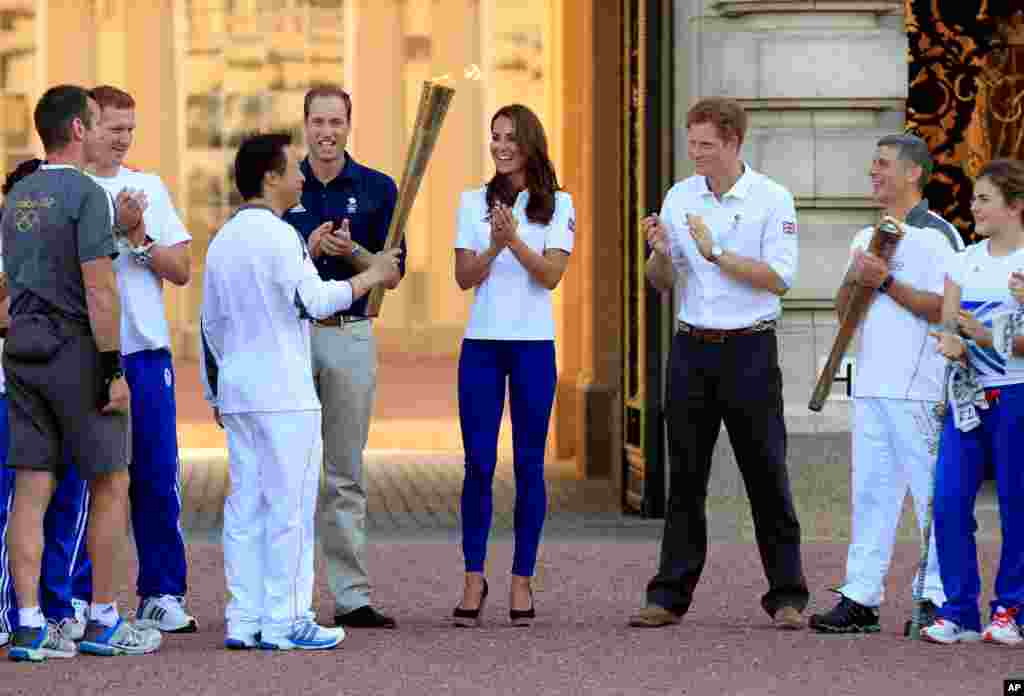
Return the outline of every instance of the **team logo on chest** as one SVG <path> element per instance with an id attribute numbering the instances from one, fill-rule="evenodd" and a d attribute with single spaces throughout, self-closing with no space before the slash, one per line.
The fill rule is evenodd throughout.
<path id="1" fill-rule="evenodd" d="M 18 208 L 15 212 L 15 225 L 19 232 L 23 233 L 27 233 L 39 226 L 39 216 L 37 211 L 33 209 L 26 209 Z"/>
<path id="2" fill-rule="evenodd" d="M 354 197 L 349 197 L 347 200 L 346 212 L 349 214 L 354 214 L 358 212 L 357 199 Z"/>

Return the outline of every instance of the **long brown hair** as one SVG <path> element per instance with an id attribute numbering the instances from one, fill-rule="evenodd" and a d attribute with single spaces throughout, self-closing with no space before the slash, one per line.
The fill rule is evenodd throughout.
<path id="1" fill-rule="evenodd" d="M 1016 201 L 1024 201 L 1024 162 L 1012 159 L 996 159 L 983 166 L 976 180 L 987 178 L 1002 194 L 1005 204 L 1009 206 Z M 1021 219 L 1024 223 L 1024 210 L 1021 210 Z"/>
<path id="2" fill-rule="evenodd" d="M 512 121 L 515 130 L 514 137 L 517 144 L 525 158 L 525 183 L 529 196 L 526 212 L 527 219 L 535 224 L 548 225 L 553 218 L 555 207 L 555 193 L 561 190 L 552 164 L 549 157 L 546 134 L 538 117 L 527 107 L 520 104 L 512 104 L 500 108 L 492 118 L 491 125 L 492 129 L 497 118 L 504 116 Z M 512 207 L 519 192 L 512 184 L 507 175 L 497 174 L 487 183 L 486 200 L 489 211 L 498 201 Z"/>

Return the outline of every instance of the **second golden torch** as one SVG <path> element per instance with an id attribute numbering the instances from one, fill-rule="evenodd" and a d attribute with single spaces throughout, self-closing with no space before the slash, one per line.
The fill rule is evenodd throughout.
<path id="1" fill-rule="evenodd" d="M 389 249 L 399 246 L 404 238 L 406 224 L 455 90 L 451 87 L 431 81 L 425 81 L 423 88 L 395 206 L 384 249 Z M 372 317 L 379 316 L 385 288 L 378 286 L 369 295 L 365 315 Z"/>

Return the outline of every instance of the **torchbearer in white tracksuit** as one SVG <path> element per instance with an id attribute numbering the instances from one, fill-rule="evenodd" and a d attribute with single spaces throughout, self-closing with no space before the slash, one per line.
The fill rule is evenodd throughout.
<path id="1" fill-rule="evenodd" d="M 841 318 L 851 304 L 854 285 L 870 287 L 876 291 L 861 325 L 856 355 L 851 482 L 851 539 L 848 552 L 845 583 L 837 589 L 841 599 L 829 612 L 812 616 L 809 625 L 815 631 L 830 633 L 879 632 L 879 609 L 904 499 L 910 488 L 920 526 L 924 526 L 933 487 L 933 475 L 941 426 L 937 408 L 942 400 L 945 363 L 934 355 L 938 344 L 928 331 L 940 318 L 945 272 L 963 243 L 945 221 L 930 211 L 920 196 L 931 172 L 931 159 L 926 143 L 913 135 L 893 135 L 881 139 L 870 171 L 875 195 L 885 214 L 904 222 L 904 235 L 888 262 L 867 252 L 875 228 L 862 229 L 852 241 L 850 265 L 835 302 Z M 932 534 L 928 534 L 930 548 L 923 586 L 923 622 L 926 626 L 945 600 Z"/>
<path id="2" fill-rule="evenodd" d="M 347 281 L 321 281 L 299 234 L 279 216 L 297 202 L 303 180 L 289 134 L 254 135 L 242 142 L 235 161 L 236 184 L 245 204 L 227 221 L 208 248 L 201 318 L 203 376 L 206 396 L 227 435 L 231 490 L 225 503 L 223 537 L 226 579 L 230 597 L 226 610 L 227 633 L 225 644 L 229 649 L 324 649 L 336 647 L 344 637 L 343 629 L 327 629 L 313 622 L 312 603 L 315 512 L 322 450 L 321 409 L 314 387 L 310 357 L 309 319 L 327 317 L 345 308 L 376 285 L 396 280 L 398 251 L 376 254 L 369 269 Z"/>

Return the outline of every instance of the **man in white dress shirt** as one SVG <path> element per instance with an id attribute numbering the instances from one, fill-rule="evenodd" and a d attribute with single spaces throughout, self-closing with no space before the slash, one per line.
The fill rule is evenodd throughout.
<path id="1" fill-rule="evenodd" d="M 660 216 L 650 216 L 643 221 L 653 249 L 645 273 L 654 286 L 667 294 L 681 284 L 681 305 L 670 357 L 666 408 L 671 485 L 658 572 L 647 586 L 646 606 L 630 618 L 631 626 L 655 627 L 678 623 L 689 608 L 706 559 L 707 547 L 706 498 L 713 451 L 724 421 L 750 501 L 758 546 L 770 588 L 760 602 L 779 629 L 801 629 L 808 593 L 800 553 L 800 528 L 792 501 L 786 463 L 786 436 L 775 324 L 781 310 L 780 299 L 792 285 L 797 267 L 797 226 L 793 196 L 779 184 L 757 172 L 739 158 L 747 123 L 746 113 L 736 101 L 712 97 L 698 102 L 687 114 L 688 154 L 696 165 L 696 175 L 674 185 L 667 193 Z"/>
<path id="2" fill-rule="evenodd" d="M 322 456 L 321 407 L 314 386 L 310 354 L 310 319 L 326 317 L 345 309 L 375 286 L 397 281 L 399 249 L 374 255 L 368 269 L 345 281 L 322 281 L 298 232 L 279 217 L 297 202 L 304 180 L 288 134 L 254 135 L 243 142 L 235 159 L 235 182 L 245 203 L 223 227 L 208 248 L 201 319 L 203 376 L 206 396 L 228 435 L 230 492 L 225 502 L 223 540 L 228 591 L 226 648 L 233 649 L 330 649 L 342 642 L 344 629 L 327 629 L 312 621 L 314 522 Z"/>

